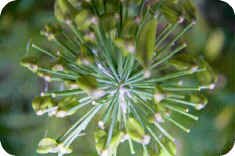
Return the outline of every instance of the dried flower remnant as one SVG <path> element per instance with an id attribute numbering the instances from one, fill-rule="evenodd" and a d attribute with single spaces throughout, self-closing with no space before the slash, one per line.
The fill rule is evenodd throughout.
<path id="1" fill-rule="evenodd" d="M 39 142 L 38 153 L 57 153 L 61 156 L 72 152 L 71 145 L 75 139 L 84 134 L 88 125 L 95 117 L 97 122 L 97 129 L 94 135 L 97 153 L 102 156 L 116 156 L 119 145 L 124 142 L 128 142 L 131 153 L 135 154 L 134 144 L 142 144 L 144 156 L 159 155 L 175 155 L 175 140 L 166 125 L 170 124 L 186 132 L 191 131 L 173 117 L 177 114 L 198 121 L 198 117 L 190 113 L 190 109 L 201 110 L 207 104 L 207 100 L 203 95 L 203 91 L 215 87 L 216 76 L 204 60 L 189 56 L 183 52 L 186 44 L 178 40 L 195 24 L 195 10 L 191 0 L 167 1 L 115 0 L 110 1 L 102 0 L 93 1 L 83 0 L 57 0 L 55 6 L 55 14 L 60 24 L 47 25 L 41 33 L 58 47 L 55 51 L 46 50 L 34 44 L 31 46 L 37 51 L 42 53 L 51 59 L 46 63 L 36 57 L 28 56 L 22 60 L 22 65 L 46 80 L 50 82 L 56 81 L 64 85 L 64 90 L 44 92 L 33 101 L 33 108 L 39 116 L 45 114 L 61 118 L 75 114 L 82 108 L 86 108 L 87 112 L 80 112 L 81 118 L 63 135 L 57 139 L 45 138 Z M 162 30 L 158 28 L 159 25 L 164 26 Z"/>

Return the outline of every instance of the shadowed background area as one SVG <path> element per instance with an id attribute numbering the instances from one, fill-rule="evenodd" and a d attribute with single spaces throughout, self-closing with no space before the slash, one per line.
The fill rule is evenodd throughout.
<path id="1" fill-rule="evenodd" d="M 19 0 L 12 3 L 5 8 L 0 19 L 0 139 L 4 147 L 8 152 L 17 156 L 34 156 L 38 155 L 36 152 L 37 143 L 42 137 L 47 135 L 56 137 L 63 133 L 76 120 L 76 116 L 63 119 L 48 118 L 47 116 L 37 117 L 32 110 L 31 103 L 33 97 L 40 94 L 46 84 L 39 78 L 19 65 L 20 59 L 26 55 L 27 43 L 31 41 L 47 46 L 50 46 L 46 39 L 40 35 L 41 28 L 46 24 L 55 20 L 53 16 L 53 0 L 42 1 L 30 0 Z M 214 93 L 209 93 L 209 103 L 205 110 L 198 113 L 200 119 L 197 123 L 193 123 L 191 133 L 188 135 L 179 132 L 177 145 L 178 146 L 179 156 L 219 156 L 227 151 L 232 147 L 235 137 L 235 68 L 235 16 L 231 7 L 224 2 L 212 0 L 196 1 L 199 10 L 197 25 L 185 36 L 188 45 L 187 50 L 192 53 L 203 56 L 213 67 L 219 76 L 218 86 Z M 95 156 L 96 154 L 94 147 L 92 134 L 88 132 L 87 136 L 77 140 L 73 148 L 75 152 L 69 155 L 74 156 Z M 129 150 L 124 148 L 125 145 L 121 146 L 119 155 L 126 156 L 130 155 Z M 94 127 L 89 127 L 91 132 Z"/>

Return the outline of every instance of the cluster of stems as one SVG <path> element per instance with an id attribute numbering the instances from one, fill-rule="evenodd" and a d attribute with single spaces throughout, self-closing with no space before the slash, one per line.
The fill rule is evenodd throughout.
<path id="1" fill-rule="evenodd" d="M 74 140 L 86 134 L 87 127 L 94 119 L 98 125 L 94 134 L 97 152 L 101 156 L 116 156 L 120 143 L 128 142 L 131 154 L 135 154 L 135 144 L 143 145 L 143 156 L 156 156 L 175 155 L 175 140 L 170 131 L 172 125 L 188 133 L 191 132 L 184 124 L 177 120 L 177 116 L 198 121 L 198 117 L 192 114 L 192 109 L 201 110 L 207 104 L 207 100 L 202 94 L 204 90 L 214 89 L 216 79 L 213 72 L 203 59 L 194 57 L 185 52 L 186 44 L 182 42 L 181 38 L 195 23 L 194 8 L 190 0 L 173 1 L 169 0 L 156 1 L 152 0 L 79 0 L 57 0 L 55 6 L 55 15 L 60 23 L 46 26 L 42 34 L 56 44 L 49 51 L 35 44 L 30 44 L 34 50 L 41 53 L 40 57 L 36 56 L 28 56 L 22 60 L 22 64 L 48 82 L 57 82 L 62 86 L 59 90 L 42 92 L 40 96 L 35 98 L 32 105 L 38 115 L 49 114 L 47 115 L 63 118 L 77 113 L 81 116 L 65 134 L 56 139 L 46 137 L 39 142 L 38 153 L 56 153 L 60 156 L 73 152 L 70 147 Z"/>

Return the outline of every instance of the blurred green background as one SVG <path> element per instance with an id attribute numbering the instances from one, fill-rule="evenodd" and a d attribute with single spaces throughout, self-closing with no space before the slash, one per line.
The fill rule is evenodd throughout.
<path id="1" fill-rule="evenodd" d="M 8 152 L 17 156 L 36 156 L 36 149 L 38 141 L 44 136 L 47 135 L 56 137 L 63 133 L 73 122 L 76 118 L 69 118 L 60 120 L 53 118 L 35 116 L 31 106 L 31 101 L 34 96 L 38 95 L 45 86 L 44 82 L 39 78 L 19 65 L 20 60 L 26 53 L 27 44 L 30 40 L 35 43 L 39 43 L 46 46 L 50 46 L 47 40 L 40 36 L 40 29 L 47 23 L 54 21 L 53 12 L 53 6 L 54 0 L 17 0 L 6 7 L 0 17 L 0 139 L 4 147 Z M 189 51 L 197 55 L 201 55 L 210 62 L 216 72 L 219 76 L 218 87 L 213 93 L 209 93 L 209 103 L 205 110 L 197 113 L 201 118 L 197 123 L 193 123 L 191 133 L 188 135 L 176 132 L 179 140 L 177 144 L 179 152 L 178 156 L 219 156 L 231 149 L 235 139 L 235 16 L 231 7 L 225 3 L 218 0 L 195 0 L 198 7 L 198 21 L 196 27 L 186 35 Z M 75 152 L 69 156 L 95 156 L 96 153 L 94 149 L 92 137 L 83 137 L 75 142 L 74 146 Z M 125 156 L 130 156 L 129 150 L 122 146 L 120 155 Z"/>

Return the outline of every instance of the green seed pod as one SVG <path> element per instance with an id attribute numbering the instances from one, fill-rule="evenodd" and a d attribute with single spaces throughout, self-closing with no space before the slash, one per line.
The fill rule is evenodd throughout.
<path id="1" fill-rule="evenodd" d="M 186 19 L 187 20 L 190 22 L 194 21 L 195 19 L 196 21 L 196 9 L 194 5 L 193 5 L 191 0 L 180 0 L 179 2 L 179 6 L 181 6 L 184 12 L 184 16 Z"/>
<path id="2" fill-rule="evenodd" d="M 143 156 L 159 156 L 158 153 L 158 151 L 154 148 L 156 147 L 151 146 L 147 146 L 147 154 L 144 149 L 143 154 Z"/>
<path id="3" fill-rule="evenodd" d="M 89 65 L 94 63 L 94 57 L 92 53 L 83 45 L 81 45 L 80 48 L 80 50 L 78 58 L 76 59 L 76 63 L 79 65 Z"/>
<path id="4" fill-rule="evenodd" d="M 135 53 L 136 49 L 135 50 L 135 46 L 132 40 L 128 41 L 126 41 L 122 39 L 119 38 L 114 41 L 114 42 L 116 45 L 120 50 L 124 56 L 126 56 L 131 53 Z"/>
<path id="5" fill-rule="evenodd" d="M 70 22 L 74 20 L 74 19 L 77 14 L 77 12 L 76 8 L 74 8 L 72 4 L 67 0 L 57 0 L 55 4 L 55 15 L 59 21 L 66 23 L 72 23 Z"/>
<path id="6" fill-rule="evenodd" d="M 199 62 L 202 69 L 205 69 L 205 71 L 197 73 L 197 76 L 202 85 L 206 85 L 215 84 L 217 80 L 217 76 L 216 75 L 212 69 L 207 62 L 202 59 L 200 59 Z"/>
<path id="7" fill-rule="evenodd" d="M 138 60 L 143 66 L 146 70 L 148 68 L 152 60 L 154 52 L 155 47 L 156 33 L 157 27 L 157 23 L 156 19 L 152 18 L 152 19 L 146 22 L 140 31 L 140 32 L 138 36 L 136 50 L 136 56 Z"/>
<path id="8" fill-rule="evenodd" d="M 183 13 L 181 7 L 178 5 L 176 0 L 165 0 L 163 4 L 162 6 L 161 4 L 160 10 L 161 12 L 169 22 L 175 23 L 177 22 L 181 22 L 183 21 L 179 21 L 182 17 Z"/>
<path id="9" fill-rule="evenodd" d="M 90 93 L 95 90 L 97 89 L 97 85 L 98 85 L 96 78 L 90 75 L 82 75 L 78 78 L 77 82 L 78 86 L 83 90 L 89 93 Z"/>
<path id="10" fill-rule="evenodd" d="M 54 71 L 66 71 L 67 69 L 66 64 L 63 59 L 59 59 L 55 61 L 51 64 L 51 69 Z"/>
<path id="11" fill-rule="evenodd" d="M 167 97 L 167 95 L 161 87 L 162 86 L 157 85 L 159 86 L 156 86 L 154 93 L 154 100 L 156 104 L 158 104 L 162 101 Z"/>
<path id="12" fill-rule="evenodd" d="M 72 153 L 72 149 L 66 146 L 62 143 L 60 143 L 59 145 L 58 143 L 57 149 L 57 153 L 65 154 L 69 154 Z"/>
<path id="13" fill-rule="evenodd" d="M 114 153 L 117 149 L 124 135 L 124 133 L 120 131 L 116 133 L 113 134 L 110 144 L 106 148 L 105 146 L 107 139 L 107 133 L 103 130 L 99 130 L 95 132 L 95 139 L 97 152 L 102 155 L 105 151 L 106 152 L 110 154 Z"/>
<path id="14" fill-rule="evenodd" d="M 77 98 L 73 97 L 67 97 L 61 100 L 60 101 L 58 104 L 58 108 L 56 113 L 55 116 L 61 118 L 72 115 L 76 112 L 76 109 L 73 109 L 80 104 L 78 103 Z"/>
<path id="15" fill-rule="evenodd" d="M 76 24 L 79 30 L 85 31 L 83 30 L 88 30 L 91 25 L 93 24 L 97 24 L 98 20 L 95 16 L 92 16 L 87 10 L 83 10 L 79 12 L 76 16 L 74 21 Z"/>
<path id="16" fill-rule="evenodd" d="M 96 38 L 95 33 L 91 32 L 93 31 L 89 31 L 85 33 L 84 38 L 85 43 L 88 43 L 89 47 L 90 45 L 91 44 L 96 44 Z"/>
<path id="17" fill-rule="evenodd" d="M 141 17 L 137 16 L 138 17 L 134 17 L 134 19 L 129 19 L 126 21 L 125 22 L 123 27 L 126 28 L 122 30 L 122 34 L 123 38 L 128 38 L 126 39 L 133 38 L 136 36 L 138 28 L 139 23 L 140 25 Z"/>
<path id="18" fill-rule="evenodd" d="M 206 106 L 208 102 L 207 98 L 202 95 L 197 95 L 194 94 L 186 96 L 186 100 L 191 102 L 194 103 L 195 103 L 195 107 L 197 110 L 201 110 L 202 109 Z"/>
<path id="19" fill-rule="evenodd" d="M 110 143 L 109 148 L 111 151 L 115 151 L 118 147 L 124 135 L 125 134 L 121 131 L 120 131 L 115 134 L 113 136 Z"/>
<path id="20" fill-rule="evenodd" d="M 38 68 L 38 64 L 36 63 L 38 63 L 38 59 L 35 57 L 31 57 L 33 56 L 29 57 L 26 57 L 21 60 L 21 65 L 27 68 L 33 72 L 37 72 L 39 67 Z"/>
<path id="21" fill-rule="evenodd" d="M 119 11 L 120 4 L 120 0 L 114 0 L 110 1 L 110 0 L 106 2 L 105 8 L 103 8 L 102 10 L 103 12 L 103 9 L 105 9 L 105 14 L 109 14 L 114 16 L 117 12 L 118 14 L 120 10 Z"/>
<path id="22" fill-rule="evenodd" d="M 37 71 L 36 74 L 40 77 L 44 79 L 45 81 L 49 82 L 53 80 L 52 76 L 50 74 L 39 71 Z"/>
<path id="23" fill-rule="evenodd" d="M 55 153 L 57 152 L 56 147 L 57 149 L 58 143 L 56 142 L 57 141 L 51 138 L 43 138 L 39 143 L 39 145 L 38 143 L 37 153 L 44 154 L 51 153 Z"/>
<path id="24" fill-rule="evenodd" d="M 169 156 L 169 154 L 173 156 L 177 155 L 176 154 L 176 145 L 170 141 L 166 140 L 163 140 L 164 146 L 166 147 L 167 151 L 163 149 L 160 150 L 159 156 Z"/>
<path id="25" fill-rule="evenodd" d="M 180 70 L 186 70 L 191 69 L 193 65 L 187 62 L 175 59 L 171 59 L 170 61 L 169 59 L 169 64 L 175 68 L 175 69 Z"/>
<path id="26" fill-rule="evenodd" d="M 100 17 L 100 24 L 101 24 L 103 29 L 107 32 L 108 32 L 114 29 L 115 28 L 116 28 L 117 23 L 118 19 L 117 18 L 118 16 L 114 18 L 113 15 L 109 14 L 106 14 Z M 107 24 L 108 23 L 110 24 Z"/>
<path id="27" fill-rule="evenodd" d="M 54 25 L 48 24 L 48 26 L 47 24 L 41 32 L 41 35 L 45 36 L 50 41 L 52 41 L 56 39 L 60 36 L 61 27 L 58 25 Z"/>
<path id="28" fill-rule="evenodd" d="M 33 100 L 32 105 L 32 106 L 34 110 L 39 115 L 43 115 L 43 114 L 48 112 L 49 113 L 51 112 L 52 114 L 55 110 L 53 109 L 54 107 L 56 110 L 55 104 L 55 103 L 51 97 L 46 96 L 44 97 L 37 97 Z"/>
<path id="29" fill-rule="evenodd" d="M 144 128 L 140 125 L 138 121 L 137 121 L 133 118 L 129 118 L 127 122 L 127 133 L 130 137 L 133 140 L 139 143 L 143 143 L 146 135 L 145 136 Z"/>
<path id="30" fill-rule="evenodd" d="M 65 83 L 66 87 L 68 87 L 70 89 L 78 89 L 79 87 L 79 85 L 75 82 L 77 81 L 70 80 L 66 80 Z"/>
<path id="31" fill-rule="evenodd" d="M 107 133 L 106 132 L 102 130 L 97 130 L 99 131 L 96 131 L 94 135 L 95 135 L 95 137 L 96 149 L 99 154 L 101 154 L 105 148 L 105 145 L 107 137 Z"/>

